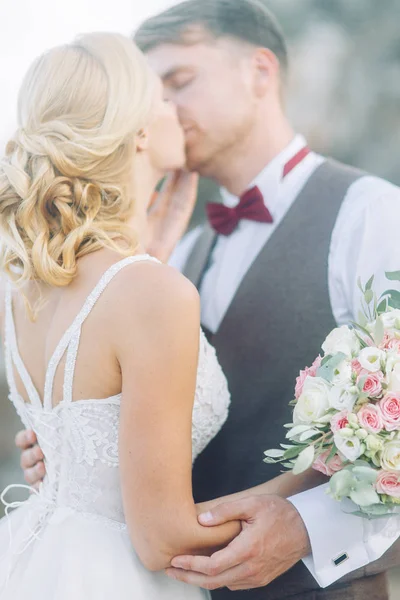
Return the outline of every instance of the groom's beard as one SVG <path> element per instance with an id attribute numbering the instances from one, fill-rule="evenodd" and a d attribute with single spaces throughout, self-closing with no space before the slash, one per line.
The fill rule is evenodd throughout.
<path id="1" fill-rule="evenodd" d="M 253 116 L 250 115 L 234 128 L 227 133 L 225 127 L 219 138 L 217 130 L 210 136 L 194 124 L 186 127 L 186 129 L 184 124 L 185 136 L 185 143 L 186 165 L 187 170 L 199 173 L 201 176 L 218 181 L 218 173 L 226 171 L 226 165 L 230 162 L 231 158 L 238 154 L 246 143 L 251 135 L 253 124 Z"/>

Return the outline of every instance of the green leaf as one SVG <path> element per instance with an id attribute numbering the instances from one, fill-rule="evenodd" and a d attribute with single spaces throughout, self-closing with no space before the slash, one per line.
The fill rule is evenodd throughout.
<path id="1" fill-rule="evenodd" d="M 294 463 L 292 462 L 286 462 L 282 463 L 282 465 L 283 466 L 288 469 L 292 470 L 292 469 L 294 465 Z"/>
<path id="2" fill-rule="evenodd" d="M 337 472 L 331 477 L 330 482 L 330 490 L 333 496 L 336 500 L 340 500 L 344 497 L 348 497 L 354 485 L 354 481 L 353 477 L 349 471 L 345 469 Z"/>
<path id="3" fill-rule="evenodd" d="M 298 435 L 310 430 L 311 427 L 309 423 L 308 425 L 297 425 L 293 427 L 290 431 L 288 431 L 285 437 L 288 439 L 291 439 Z"/>
<path id="4" fill-rule="evenodd" d="M 369 305 L 372 301 L 374 296 L 373 297 L 373 292 L 371 289 L 367 289 L 364 295 L 365 302 Z"/>
<path id="5" fill-rule="evenodd" d="M 388 305 L 393 308 L 396 309 L 400 309 L 400 292 L 396 290 L 387 290 L 383 295 L 388 297 Z"/>
<path id="6" fill-rule="evenodd" d="M 400 281 L 400 271 L 393 271 L 391 272 L 385 272 L 385 275 L 388 280 L 395 281 Z"/>
<path id="7" fill-rule="evenodd" d="M 373 283 L 374 279 L 374 275 L 373 274 L 366 284 L 365 289 L 366 290 L 371 290 L 372 288 Z"/>
<path id="8" fill-rule="evenodd" d="M 377 311 L 378 315 L 382 314 L 386 312 L 388 307 L 388 300 L 386 297 L 385 299 L 381 301 L 377 307 Z"/>
<path id="9" fill-rule="evenodd" d="M 330 463 L 328 462 L 335 456 L 338 451 L 337 447 L 333 442 L 332 447 L 326 461 L 326 463 Z"/>
<path id="10" fill-rule="evenodd" d="M 355 329 L 359 331 L 365 335 L 372 340 L 371 333 L 363 326 L 356 322 L 351 322 L 351 324 L 353 327 Z"/>
<path id="11" fill-rule="evenodd" d="M 380 500 L 378 494 L 372 486 L 364 482 L 362 482 L 357 484 L 355 488 L 350 493 L 350 499 L 356 504 L 361 507 L 366 507 L 375 504 L 379 504 Z"/>
<path id="12" fill-rule="evenodd" d="M 362 286 L 361 277 L 358 277 L 357 281 L 357 285 L 358 287 L 362 293 L 363 295 L 364 293 L 364 288 Z"/>
<path id="13" fill-rule="evenodd" d="M 351 471 L 356 477 L 360 481 L 371 485 L 375 483 L 377 478 L 377 470 L 371 468 L 367 466 L 356 466 L 351 469 Z"/>
<path id="14" fill-rule="evenodd" d="M 385 330 L 384 332 L 384 327 L 382 319 L 378 317 L 375 322 L 374 333 L 373 335 L 376 346 L 380 345 L 384 338 Z"/>
<path id="15" fill-rule="evenodd" d="M 315 449 L 312 445 L 305 448 L 299 455 L 293 468 L 293 474 L 297 475 L 305 471 L 310 468 L 313 463 L 315 454 Z"/>
<path id="16" fill-rule="evenodd" d="M 332 357 L 334 355 L 329 354 L 325 356 L 322 360 L 320 366 L 324 366 Z"/>
<path id="17" fill-rule="evenodd" d="M 264 452 L 264 455 L 269 458 L 282 458 L 284 455 L 284 451 L 279 449 L 271 449 Z"/>
<path id="18" fill-rule="evenodd" d="M 368 375 L 365 375 L 361 377 L 360 378 L 358 381 L 357 386 L 361 394 L 363 391 L 363 389 L 366 381 L 368 377 Z"/>
<path id="19" fill-rule="evenodd" d="M 363 327 L 368 323 L 367 318 L 364 314 L 362 310 L 361 309 L 358 313 L 358 324 Z"/>
<path id="20" fill-rule="evenodd" d="M 300 442 L 304 442 L 317 435 L 321 436 L 321 432 L 316 429 L 313 428 L 300 434 L 299 439 Z"/>
<path id="21" fill-rule="evenodd" d="M 317 376 L 322 378 L 329 382 L 331 382 L 333 378 L 335 369 L 338 365 L 342 363 L 346 356 L 343 352 L 339 352 L 331 357 L 326 362 L 321 364 L 317 371 Z"/>
<path id="22" fill-rule="evenodd" d="M 305 447 L 305 445 L 299 445 L 291 448 L 288 448 L 285 452 L 283 457 L 286 461 L 287 460 L 298 457 L 298 456 L 302 451 Z"/>

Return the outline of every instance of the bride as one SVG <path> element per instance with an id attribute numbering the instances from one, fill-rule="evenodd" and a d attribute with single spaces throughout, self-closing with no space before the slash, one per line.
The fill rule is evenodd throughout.
<path id="1" fill-rule="evenodd" d="M 44 457 L 46 475 L 38 490 L 31 487 L 28 501 L 12 501 L 9 494 L 27 486 L 9 486 L 1 496 L 8 515 L 0 522 L 0 600 L 133 600 L 200 600 L 208 597 L 208 592 L 168 578 L 163 571 L 176 555 L 209 554 L 228 543 L 242 531 L 239 521 L 207 529 L 197 522 L 197 512 L 210 505 L 194 506 L 191 482 L 192 462 L 217 433 L 227 418 L 230 399 L 227 384 L 213 350 L 200 330 L 199 297 L 192 285 L 176 271 L 143 252 L 150 227 L 147 214 L 156 184 L 167 172 L 184 166 L 184 140 L 174 107 L 163 100 L 161 84 L 130 40 L 117 34 L 85 34 L 72 44 L 51 50 L 36 61 L 26 76 L 19 98 L 19 126 L 0 164 L 0 266 L 8 281 L 1 296 L 1 317 L 10 397 L 23 422 L 37 437 L 36 458 Z M 287 495 L 310 481 L 295 483 L 290 474 L 241 494 L 274 492 Z M 179 231 L 179 220 L 170 219 L 169 227 Z M 190 175 L 187 190 L 194 197 Z"/>
<path id="2" fill-rule="evenodd" d="M 6 156 L 0 166 L 0 265 L 13 283 L 6 286 L 2 313 L 8 381 L 13 402 L 26 427 L 33 428 L 45 457 L 47 475 L 41 487 L 24 503 L 11 503 L 8 488 L 2 496 L 8 509 L 21 505 L 0 523 L 0 599 L 74 600 L 95 598 L 196 600 L 207 596 L 205 591 L 171 580 L 161 572 L 176 554 L 207 552 L 230 541 L 240 531 L 238 522 L 208 530 L 198 524 L 191 489 L 191 462 L 219 430 L 228 415 L 229 395 L 226 382 L 212 349 L 200 333 L 198 293 L 177 271 L 142 253 L 146 211 L 156 184 L 168 170 L 184 166 L 184 142 L 174 107 L 162 99 L 162 87 L 130 40 L 114 34 L 89 34 L 70 45 L 51 50 L 36 61 L 25 78 L 19 97 L 20 127 L 8 145 Z"/>

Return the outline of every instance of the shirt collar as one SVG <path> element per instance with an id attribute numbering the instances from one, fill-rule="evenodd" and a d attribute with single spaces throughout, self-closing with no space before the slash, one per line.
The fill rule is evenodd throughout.
<path id="1" fill-rule="evenodd" d="M 265 201 L 272 213 L 274 212 L 274 203 L 277 199 L 279 185 L 282 179 L 283 168 L 288 161 L 300 150 L 306 145 L 306 141 L 303 135 L 297 134 L 289 144 L 278 155 L 273 158 L 248 186 L 248 189 L 258 186 L 265 199 Z M 223 204 L 232 208 L 236 206 L 239 202 L 239 198 L 222 187 L 220 191 Z"/>

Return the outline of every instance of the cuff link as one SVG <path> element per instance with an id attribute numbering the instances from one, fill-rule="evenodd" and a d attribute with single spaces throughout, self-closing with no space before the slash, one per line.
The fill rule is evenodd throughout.
<path id="1" fill-rule="evenodd" d="M 339 566 L 340 565 L 344 562 L 349 559 L 349 555 L 345 552 L 343 553 L 342 553 L 334 559 L 332 559 L 332 561 L 335 566 Z"/>

